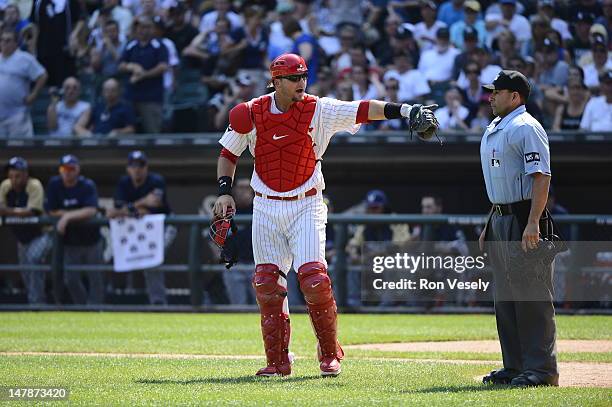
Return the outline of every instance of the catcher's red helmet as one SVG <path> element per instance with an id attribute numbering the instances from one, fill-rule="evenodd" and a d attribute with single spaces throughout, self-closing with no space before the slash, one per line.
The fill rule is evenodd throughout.
<path id="1" fill-rule="evenodd" d="M 294 54 L 290 53 L 286 53 L 281 55 L 274 59 L 270 65 L 270 72 L 273 79 L 280 76 L 294 75 L 308 72 L 307 66 L 305 60 L 301 56 Z"/>

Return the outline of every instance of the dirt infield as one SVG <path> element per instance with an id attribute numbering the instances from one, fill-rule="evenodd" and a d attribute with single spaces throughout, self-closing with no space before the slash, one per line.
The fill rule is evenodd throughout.
<path id="1" fill-rule="evenodd" d="M 479 353 L 501 353 L 499 341 L 495 340 L 475 340 L 473 341 L 456 341 L 422 342 L 392 343 L 349 345 L 344 347 L 348 350 L 353 349 L 386 351 L 421 352 L 456 352 Z M 612 340 L 557 340 L 557 352 L 577 352 L 581 353 L 585 352 L 604 353 L 612 352 Z"/>
<path id="2" fill-rule="evenodd" d="M 612 388 L 612 363 L 568 362 L 560 362 L 560 387 L 595 387 Z M 121 353 L 67 352 L 0 352 L 0 356 L 59 356 L 94 357 L 141 358 L 176 359 L 264 359 L 264 355 L 213 355 L 191 354 L 155 354 Z M 499 365 L 500 361 L 484 360 L 457 360 L 435 359 L 387 358 L 359 357 L 360 360 L 372 360 L 376 361 L 389 360 L 417 363 L 463 364 L 486 365 Z M 345 346 L 345 349 L 380 349 L 375 347 L 363 348 L 369 346 L 392 345 L 411 345 L 407 343 L 403 344 L 382 344 Z M 459 341 L 446 343 L 483 342 L 491 342 L 489 341 Z M 611 342 L 609 341 L 558 341 L 563 342 Z M 295 358 L 305 360 L 313 358 L 304 356 Z M 480 381 L 481 375 L 473 379 Z M 440 344 L 445 342 L 433 342 L 432 344 Z M 487 369 L 483 369 L 483 375 L 487 373 Z"/>

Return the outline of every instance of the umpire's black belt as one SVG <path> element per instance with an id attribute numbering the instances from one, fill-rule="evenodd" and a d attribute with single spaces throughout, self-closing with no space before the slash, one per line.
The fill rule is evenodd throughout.
<path id="1" fill-rule="evenodd" d="M 523 213 L 529 213 L 531 205 L 531 200 L 526 200 L 508 204 L 494 204 L 493 209 L 496 214 L 500 216 Z"/>

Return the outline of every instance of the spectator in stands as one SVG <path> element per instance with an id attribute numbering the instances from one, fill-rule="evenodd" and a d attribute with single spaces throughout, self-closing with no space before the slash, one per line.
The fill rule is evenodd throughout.
<path id="1" fill-rule="evenodd" d="M 214 122 L 216 131 L 221 131 L 225 129 L 229 122 L 229 111 L 234 107 L 240 103 L 249 101 L 255 97 L 255 84 L 253 78 L 247 73 L 241 73 L 236 77 L 235 82 L 228 84 L 223 93 L 218 93 L 209 101 L 209 105 L 214 109 Z"/>
<path id="2" fill-rule="evenodd" d="M 117 21 L 110 20 L 105 23 L 103 31 L 102 41 L 92 48 L 91 55 L 91 67 L 93 72 L 105 78 L 113 76 L 117 74 L 121 57 L 125 49 L 126 42 L 120 38 L 119 31 L 119 27 Z"/>
<path id="3" fill-rule="evenodd" d="M 321 97 L 330 97 L 335 98 L 335 85 L 336 79 L 330 67 L 324 66 L 319 70 L 317 82 L 315 85 L 308 87 L 309 93 Z"/>
<path id="4" fill-rule="evenodd" d="M 601 74 L 599 78 L 601 90 L 601 96 L 592 96 L 587 104 L 579 127 L 584 130 L 593 132 L 600 131 L 608 132 L 612 127 L 612 70 L 608 70 Z"/>
<path id="5" fill-rule="evenodd" d="M 501 6 L 501 14 L 493 13 L 488 13 L 485 17 L 485 24 L 488 34 L 490 40 L 487 42 L 491 43 L 501 31 L 509 30 L 516 36 L 518 49 L 522 48 L 523 44 L 531 38 L 531 28 L 528 20 L 517 12 L 517 4 L 516 0 L 501 0 L 499 2 Z"/>
<path id="6" fill-rule="evenodd" d="M 594 15 L 587 12 L 580 11 L 575 14 L 574 29 L 574 35 L 572 40 L 568 41 L 568 47 L 573 57 L 573 61 L 580 61 L 584 54 L 587 54 L 590 50 L 591 46 L 590 37 L 590 29 L 594 21 Z"/>
<path id="7" fill-rule="evenodd" d="M 381 83 L 377 73 L 373 72 L 368 72 L 367 68 L 361 65 L 355 65 L 351 70 L 350 78 L 352 82 L 353 94 L 356 100 L 381 99 L 385 93 L 383 84 Z"/>
<path id="8" fill-rule="evenodd" d="M 63 237 L 64 253 L 64 265 L 80 264 L 93 265 L 102 263 L 103 242 L 100 238 L 99 225 L 79 225 L 80 222 L 88 221 L 96 216 L 98 205 L 98 197 L 96 185 L 93 181 L 80 175 L 80 167 L 78 158 L 73 155 L 64 155 L 60 161 L 59 176 L 52 177 L 47 186 L 44 208 L 50 216 L 57 217 L 56 229 L 58 234 Z M 81 271 L 64 270 L 64 280 L 74 304 L 102 304 L 104 292 L 103 273 L 96 271 L 87 272 L 89 292 L 85 287 L 81 279 Z"/>
<path id="9" fill-rule="evenodd" d="M 294 41 L 292 51 L 290 52 L 300 55 L 305 60 L 308 67 L 308 84 L 315 84 L 316 82 L 320 56 L 319 53 L 319 46 L 317 40 L 313 35 L 303 32 L 298 21 L 293 18 L 290 18 L 283 23 L 283 28 L 285 35 Z"/>
<path id="10" fill-rule="evenodd" d="M 88 23 L 89 29 L 92 30 L 92 36 L 96 36 L 94 32 L 96 28 L 103 31 L 108 21 L 112 20 L 116 22 L 118 27 L 118 34 L 123 42 L 129 36 L 133 18 L 132 14 L 129 9 L 123 7 L 119 4 L 119 0 L 102 0 L 102 7 L 95 10 L 92 13 Z M 102 24 L 99 24 L 99 19 L 103 20 Z M 97 36 L 102 37 L 101 33 Z M 101 40 L 101 37 L 96 39 Z"/>
<path id="11" fill-rule="evenodd" d="M 129 153 L 126 170 L 127 174 L 122 176 L 117 185 L 114 198 L 114 209 L 107 211 L 107 215 L 112 218 L 130 216 L 143 216 L 149 214 L 170 214 L 171 210 L 168 203 L 165 179 L 159 174 L 149 171 L 147 156 L 143 151 L 137 150 Z M 167 303 L 164 273 L 156 270 L 144 270 L 144 277 L 150 304 L 157 305 L 166 305 Z M 167 224 L 164 228 L 164 248 L 166 251 L 176 238 L 176 227 Z"/>
<path id="12" fill-rule="evenodd" d="M 521 54 L 527 56 L 535 56 L 536 52 L 542 50 L 544 46 L 544 40 L 550 37 L 548 35 L 551 30 L 551 22 L 549 18 L 545 16 L 535 15 L 530 22 L 532 35 L 530 39 L 524 42 L 521 50 Z"/>
<path id="13" fill-rule="evenodd" d="M 416 24 L 414 28 L 414 36 L 418 43 L 421 50 L 422 51 L 433 49 L 436 47 L 436 37 L 437 33 L 440 28 L 447 27 L 446 23 L 436 18 L 437 7 L 434 1 L 429 0 L 421 3 L 420 12 L 422 19 L 422 21 Z"/>
<path id="14" fill-rule="evenodd" d="M 337 89 L 336 96 L 339 100 L 346 101 L 350 101 L 354 100 L 353 93 L 352 83 L 348 80 L 343 80 L 338 83 Z"/>
<path id="15" fill-rule="evenodd" d="M 402 19 L 397 14 L 389 14 L 385 19 L 383 29 L 378 32 L 379 38 L 372 47 L 373 54 L 381 66 L 391 65 L 393 54 L 389 47 L 399 28 L 402 23 Z M 340 45 L 340 49 L 338 53 L 344 53 L 348 54 L 349 49 L 354 43 L 358 41 L 358 37 L 357 33 L 353 34 L 355 28 L 349 24 L 343 27 L 338 36 Z M 350 60 L 349 63 L 343 66 L 340 70 L 347 68 L 350 64 Z"/>
<path id="16" fill-rule="evenodd" d="M 612 0 L 603 0 L 602 2 L 603 14 L 597 18 L 596 23 L 603 25 L 606 29 L 609 37 L 612 33 Z"/>
<path id="17" fill-rule="evenodd" d="M 270 61 L 283 53 L 290 52 L 293 46 L 293 40 L 285 35 L 283 28 L 283 26 L 287 20 L 291 19 L 295 8 L 294 4 L 289 2 L 279 1 L 276 7 L 277 20 L 270 23 L 270 33 L 269 44 L 267 52 L 268 58 Z"/>
<path id="18" fill-rule="evenodd" d="M 566 85 L 569 72 L 569 65 L 564 61 L 559 58 L 558 46 L 552 41 L 550 39 L 546 38 L 543 43 L 543 48 L 542 52 L 536 54 L 537 67 L 539 72 L 538 83 L 541 89 L 545 91 L 547 87 L 556 86 L 561 87 Z"/>
<path id="19" fill-rule="evenodd" d="M 456 56 L 453 65 L 453 73 L 452 78 L 457 79 L 468 62 L 474 61 L 478 47 L 478 34 L 476 30 L 468 25 L 463 31 L 463 45 L 464 47 L 462 52 Z"/>
<path id="20" fill-rule="evenodd" d="M 473 60 L 479 65 L 480 71 L 480 75 L 479 79 L 482 84 L 492 83 L 498 74 L 502 69 L 499 65 L 491 63 L 491 56 L 486 50 L 479 48 L 474 51 L 474 55 Z M 468 81 L 463 71 L 459 76 L 457 83 L 460 88 L 465 89 L 468 85 Z"/>
<path id="21" fill-rule="evenodd" d="M 163 74 L 168 70 L 168 52 L 165 46 L 159 41 L 153 38 L 153 21 L 147 17 L 139 17 L 136 22 L 136 39 L 128 43 L 122 56 L 118 71 L 129 75 L 128 97 L 134 104 L 135 110 L 142 122 L 142 130 L 146 133 L 152 134 L 161 132 L 162 120 L 162 106 L 164 98 Z"/>
<path id="22" fill-rule="evenodd" d="M 230 0 L 214 0 L 214 10 L 208 12 L 202 16 L 199 27 L 200 33 L 206 34 L 214 30 L 219 18 L 224 18 L 228 20 L 230 24 L 230 30 L 234 30 L 243 27 L 243 21 L 241 16 L 231 10 L 231 4 Z"/>
<path id="23" fill-rule="evenodd" d="M 77 75 L 74 57 L 69 54 L 69 39 L 72 32 L 79 31 L 83 23 L 78 0 L 67 0 L 63 1 L 51 0 L 34 0 L 30 20 L 37 27 L 36 53 L 38 61 L 44 66 L 49 76 L 48 85 L 60 87 L 66 77 Z"/>
<path id="24" fill-rule="evenodd" d="M 456 22 L 460 21 L 464 19 L 464 0 L 448 0 L 441 4 L 438 14 L 438 20 L 442 21 L 448 27 L 452 26 Z"/>
<path id="25" fill-rule="evenodd" d="M 188 46 L 199 33 L 197 29 L 186 21 L 186 10 L 184 2 L 178 2 L 169 8 L 168 17 L 168 23 L 165 35 L 168 38 L 173 41 L 179 54 L 182 55 L 183 50 Z"/>
<path id="26" fill-rule="evenodd" d="M 469 127 L 466 122 L 469 115 L 469 111 L 462 103 L 462 97 L 458 88 L 451 88 L 445 92 L 445 106 L 436 110 L 434 113 L 440 124 L 439 129 L 442 130 L 469 130 Z"/>
<path id="27" fill-rule="evenodd" d="M 592 46 L 592 50 L 593 62 L 584 66 L 584 77 L 585 85 L 590 88 L 599 88 L 599 76 L 607 70 L 612 69 L 612 57 L 608 51 L 607 42 L 603 36 L 598 35 L 595 40 Z"/>
<path id="28" fill-rule="evenodd" d="M 410 55 L 404 52 L 396 54 L 394 58 L 394 68 L 386 72 L 384 76 L 385 82 L 388 78 L 395 77 L 399 82 L 399 91 L 397 94 L 398 100 L 402 102 L 421 102 L 431 91 L 426 79 L 422 73 L 414 67 L 413 61 Z"/>
<path id="29" fill-rule="evenodd" d="M 552 129 L 555 131 L 566 130 L 578 130 L 580 127 L 580 123 L 587 103 L 589 99 L 589 94 L 588 89 L 580 79 L 576 78 L 572 78 L 568 80 L 565 101 L 567 102 L 559 105 L 556 110 Z"/>
<path id="30" fill-rule="evenodd" d="M 202 69 L 202 73 L 205 77 L 204 81 L 209 87 L 218 88 L 225 86 L 226 82 L 225 77 L 234 75 L 238 68 L 238 63 L 237 59 L 240 55 L 241 51 L 246 47 L 246 42 L 243 31 L 230 32 L 230 23 L 227 18 L 221 17 L 218 20 L 214 30 L 206 33 L 201 33 L 195 37 L 190 45 L 183 50 L 183 55 L 199 61 L 199 65 Z"/>
<path id="31" fill-rule="evenodd" d="M 244 12 L 245 20 L 245 32 L 247 44 L 243 51 L 241 68 L 251 70 L 261 71 L 267 69 L 265 57 L 269 42 L 269 33 L 267 27 L 263 24 L 264 12 L 260 6 L 251 6 L 246 8 Z"/>
<path id="32" fill-rule="evenodd" d="M 609 38 L 608 33 L 606 29 L 603 25 L 599 24 L 593 24 L 590 29 L 589 34 L 589 40 L 591 45 L 591 49 L 597 43 L 603 43 L 607 47 L 609 42 L 608 39 Z M 590 50 L 582 55 L 580 59 L 574 61 L 578 66 L 584 67 L 589 64 L 593 62 L 593 52 Z"/>
<path id="33" fill-rule="evenodd" d="M 9 31 L 11 30 L 19 35 L 22 29 L 23 29 L 31 23 L 26 19 L 22 19 L 19 9 L 15 4 L 8 4 L 4 10 L 4 15 L 2 20 L 3 24 L 3 30 Z"/>
<path id="34" fill-rule="evenodd" d="M 487 34 L 484 21 L 479 18 L 481 7 L 479 2 L 474 0 L 469 0 L 464 3 L 465 15 L 464 19 L 453 24 L 450 28 L 450 39 L 452 44 L 457 48 L 464 51 L 464 41 L 466 30 L 469 29 L 470 34 L 470 38 L 476 37 L 476 42 L 478 47 L 485 47 L 485 39 Z"/>
<path id="35" fill-rule="evenodd" d="M 440 28 L 437 33 L 436 48 L 424 52 L 421 56 L 419 63 L 418 68 L 428 81 L 430 85 L 451 80 L 453 67 L 455 58 L 460 52 L 455 48 L 450 45 L 449 38 L 449 32 L 447 28 Z"/>
<path id="36" fill-rule="evenodd" d="M 119 83 L 116 79 L 112 78 L 104 82 L 102 91 L 103 101 L 95 107 L 90 125 L 91 134 L 114 136 L 121 134 L 131 134 L 135 133 L 136 118 L 130 104 L 122 100 L 121 95 L 121 88 Z"/>
<path id="37" fill-rule="evenodd" d="M 555 4 L 554 0 L 538 0 L 538 16 L 545 17 L 549 19 L 551 28 L 558 32 L 560 34 L 563 41 L 571 40 L 573 38 L 571 32 L 570 32 L 568 23 L 562 19 L 556 17 L 555 12 Z"/>
<path id="38" fill-rule="evenodd" d="M 471 120 L 476 117 L 484 94 L 482 86 L 483 84 L 480 79 L 481 72 L 480 67 L 476 62 L 468 62 L 464 70 L 464 71 L 468 85 L 460 91 L 462 96 L 464 106 L 468 109 L 469 113 L 468 117 L 466 119 L 466 124 L 471 125 Z"/>
<path id="39" fill-rule="evenodd" d="M 510 63 L 510 59 L 518 55 L 518 51 L 516 42 L 516 38 L 512 32 L 508 30 L 500 32 L 500 33 L 497 37 L 497 46 L 498 50 L 496 51 L 495 56 L 494 63 L 500 66 L 505 69 L 509 69 Z"/>
<path id="40" fill-rule="evenodd" d="M 12 31 L 3 31 L 0 35 L 0 129 L 0 133 L 5 137 L 30 137 L 34 136 L 32 122 L 28 108 L 35 101 L 48 78 L 46 71 L 31 54 L 17 49 L 17 34 Z M 30 91 L 30 82 L 34 82 L 34 85 Z"/>
<path id="41" fill-rule="evenodd" d="M 64 82 L 61 90 L 57 91 L 51 92 L 51 102 L 47 110 L 47 125 L 51 136 L 64 138 L 74 136 L 82 136 L 89 133 L 87 126 L 90 120 L 91 114 L 91 105 L 87 102 L 80 100 L 81 90 L 81 84 L 75 77 L 69 77 Z"/>
<path id="42" fill-rule="evenodd" d="M 385 95 L 384 99 L 386 102 L 401 103 L 399 96 L 401 77 L 396 71 L 388 71 L 384 77 Z M 406 120 L 400 119 L 392 119 L 390 120 L 382 121 L 378 127 L 379 130 L 407 130 L 408 128 Z"/>
<path id="43" fill-rule="evenodd" d="M 395 55 L 406 53 L 412 58 L 413 66 L 416 66 L 416 62 L 419 61 L 420 54 L 420 50 L 411 30 L 405 25 L 403 25 L 398 27 L 384 45 L 379 50 L 377 56 L 378 60 L 370 60 L 368 50 L 362 51 L 368 60 L 369 66 L 374 68 L 380 65 L 384 67 L 391 65 L 394 61 Z M 350 53 L 353 53 L 358 48 L 354 46 Z"/>
<path id="44" fill-rule="evenodd" d="M 5 167 L 8 177 L 0 185 L 0 216 L 24 217 L 39 216 L 43 213 L 43 207 L 44 191 L 41 182 L 37 179 L 29 176 L 28 164 L 26 160 L 20 157 L 12 157 Z M 19 264 L 22 266 L 43 264 L 51 242 L 48 234 L 43 232 L 42 228 L 38 225 L 30 224 L 12 226 L 12 231 L 17 241 L 17 251 Z M 27 294 L 28 304 L 45 304 L 45 271 L 23 269 L 21 274 Z M 5 250 L 9 250 L 4 244 Z"/>
<path id="45" fill-rule="evenodd" d="M 238 254 L 237 258 L 238 264 L 229 272 L 223 273 L 223 279 L 229 298 L 231 304 L 255 304 L 255 293 L 252 287 L 252 279 L 255 268 L 252 245 L 252 232 L 250 224 L 236 224 L 237 231 L 230 237 L 226 243 L 228 250 Z M 236 205 L 236 214 L 241 215 L 252 215 L 253 211 L 252 205 L 254 196 L 254 193 L 250 185 L 250 180 L 246 178 L 238 178 L 234 184 L 232 192 Z"/>
<path id="46" fill-rule="evenodd" d="M 144 17 L 150 18 L 152 20 L 163 15 L 162 11 L 158 4 L 157 0 L 140 0 L 141 7 L 141 11 L 137 15 L 139 18 Z"/>

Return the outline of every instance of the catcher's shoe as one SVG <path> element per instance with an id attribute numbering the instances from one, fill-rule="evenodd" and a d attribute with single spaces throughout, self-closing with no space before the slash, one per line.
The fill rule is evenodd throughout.
<path id="1" fill-rule="evenodd" d="M 291 375 L 291 366 L 294 362 L 295 357 L 293 353 L 289 351 L 289 363 L 276 366 L 267 366 L 258 370 L 256 376 L 272 377 L 281 376 L 287 376 Z"/>
<path id="2" fill-rule="evenodd" d="M 338 376 L 341 372 L 341 366 L 340 362 L 337 358 L 333 357 L 324 357 L 320 364 L 321 376 Z"/>

